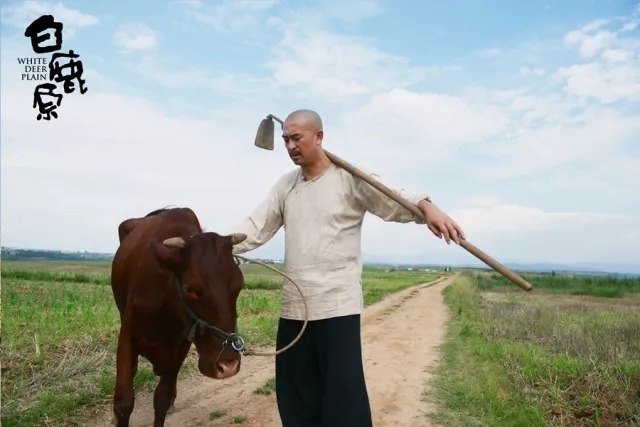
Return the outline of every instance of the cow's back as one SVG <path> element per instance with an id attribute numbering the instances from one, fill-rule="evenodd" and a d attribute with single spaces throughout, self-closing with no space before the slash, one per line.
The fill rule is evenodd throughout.
<path id="1" fill-rule="evenodd" d="M 155 259 L 151 249 L 151 242 L 154 238 L 162 241 L 170 237 L 181 236 L 186 237 L 202 231 L 198 220 L 194 212 L 187 208 L 175 208 L 155 211 L 142 218 L 133 218 L 123 221 L 118 228 L 120 244 L 114 256 L 112 264 L 111 282 L 115 302 L 122 316 L 125 312 L 128 303 L 138 303 L 145 304 L 151 307 L 156 306 L 164 298 L 163 293 L 171 279 L 171 275 L 169 271 L 161 267 Z"/>

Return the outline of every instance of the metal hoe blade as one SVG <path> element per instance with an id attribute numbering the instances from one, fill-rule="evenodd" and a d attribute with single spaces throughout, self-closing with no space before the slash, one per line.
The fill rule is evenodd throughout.
<path id="1" fill-rule="evenodd" d="M 261 122 L 258 128 L 255 140 L 255 145 L 258 147 L 269 150 L 274 150 L 274 124 L 271 119 L 265 118 Z"/>
<path id="2" fill-rule="evenodd" d="M 269 150 L 274 150 L 274 124 L 272 119 L 277 120 L 281 125 L 281 129 L 283 126 L 283 121 L 273 115 L 269 114 L 266 118 L 262 120 L 258 128 L 255 140 L 255 144 L 257 147 Z"/>

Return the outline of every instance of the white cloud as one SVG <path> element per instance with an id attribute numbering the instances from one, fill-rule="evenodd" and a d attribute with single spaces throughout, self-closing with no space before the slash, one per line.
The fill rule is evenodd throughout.
<path id="1" fill-rule="evenodd" d="M 522 66 L 519 70 L 519 76 L 525 77 L 534 76 L 540 76 L 545 74 L 546 70 L 543 68 L 534 68 L 526 66 Z"/>
<path id="2" fill-rule="evenodd" d="M 296 90 L 312 96 L 335 102 L 347 101 L 351 98 L 399 88 L 405 88 L 423 81 L 431 76 L 450 71 L 457 67 L 428 67 L 412 66 L 406 58 L 382 52 L 362 38 L 354 36 L 346 36 L 322 30 L 311 30 L 299 28 L 293 25 L 285 30 L 283 39 L 274 50 L 275 54 L 269 65 L 274 71 L 274 77 L 277 83 L 288 90 Z"/>
<path id="3" fill-rule="evenodd" d="M 55 21 L 63 24 L 62 38 L 64 47 L 64 41 L 74 38 L 77 28 L 92 26 L 98 24 L 98 18 L 90 14 L 83 13 L 77 10 L 64 6 L 62 2 L 44 1 L 25 1 L 18 4 L 6 6 L 2 6 L 0 9 L 2 24 L 10 26 L 17 29 L 23 34 L 28 25 L 42 15 L 52 15 Z"/>
<path id="4" fill-rule="evenodd" d="M 475 207 L 473 206 L 482 207 L 490 207 L 495 206 L 500 204 L 499 198 L 495 196 L 473 196 L 471 197 L 465 197 L 458 201 L 457 205 L 464 207 Z"/>
<path id="5" fill-rule="evenodd" d="M 221 4 L 210 7 L 200 0 L 183 0 L 178 2 L 188 4 L 187 16 L 196 22 L 209 25 L 218 31 L 229 33 L 239 33 L 246 37 L 248 32 L 253 33 L 266 29 L 272 30 L 276 27 L 288 27 L 293 23 L 298 24 L 303 23 L 307 27 L 321 28 L 337 21 L 353 25 L 361 21 L 380 14 L 384 9 L 381 0 L 354 0 L 347 2 L 339 0 L 321 0 L 312 6 L 296 4 L 295 9 L 280 5 L 278 0 L 223 0 Z"/>
<path id="6" fill-rule="evenodd" d="M 281 11 L 281 15 L 272 15 L 271 11 L 280 11 L 275 7 L 276 1 L 247 0 L 238 2 L 227 1 L 213 8 L 204 8 L 199 4 L 189 5 L 188 11 L 192 19 L 210 24 L 216 29 L 241 34 L 243 38 L 255 35 L 256 42 L 273 51 L 273 56 L 265 65 L 274 73 L 268 77 L 259 77 L 206 69 L 197 66 L 179 69 L 173 67 L 161 58 L 146 56 L 138 59 L 128 67 L 160 84 L 171 87 L 187 86 L 196 87 L 200 86 L 217 91 L 241 90 L 252 93 L 269 91 L 277 96 L 278 92 L 294 90 L 297 98 L 313 97 L 323 102 L 346 102 L 350 100 L 360 100 L 375 93 L 399 87 L 408 87 L 432 77 L 459 70 L 460 66 L 444 66 L 422 67 L 413 66 L 403 57 L 391 55 L 377 49 L 370 40 L 361 37 L 341 35 L 324 29 L 322 24 L 335 20 L 353 22 L 379 13 L 382 9 L 379 1 L 357 1 L 348 3 L 326 0 L 316 7 Z M 279 36 L 275 41 L 275 47 L 268 46 L 268 40 Z"/>
<path id="7" fill-rule="evenodd" d="M 353 0 L 346 2 L 342 0 L 324 0 L 317 10 L 312 11 L 316 16 L 321 15 L 325 20 L 336 19 L 351 24 L 374 17 L 382 13 L 384 9 L 381 1 L 377 0 Z"/>
<path id="8" fill-rule="evenodd" d="M 633 143 L 640 131 L 640 122 L 637 115 L 629 116 L 599 109 L 584 111 L 576 122 L 572 122 L 570 118 L 560 119 L 559 123 L 541 127 L 524 127 L 514 134 L 513 138 L 498 141 L 494 144 L 489 145 L 488 152 L 501 161 L 497 164 L 478 165 L 478 172 L 482 177 L 490 179 L 504 179 L 541 173 L 558 166 L 571 166 L 574 162 L 588 161 L 600 158 L 606 153 L 621 156 Z"/>
<path id="9" fill-rule="evenodd" d="M 496 106 L 489 103 L 478 103 L 451 95 L 428 93 L 417 93 L 404 90 L 393 90 L 389 92 L 376 94 L 367 105 L 351 113 L 344 113 L 342 119 L 343 131 L 353 143 L 353 150 L 379 150 L 379 154 L 386 153 L 383 161 L 387 161 L 396 154 L 406 160 L 407 154 L 419 152 L 426 154 L 412 159 L 425 165 L 446 161 L 446 157 L 453 158 L 458 154 L 457 149 L 461 145 L 480 141 L 504 131 L 508 125 L 508 117 Z M 401 163 L 396 167 L 403 167 Z"/>
<path id="10" fill-rule="evenodd" d="M 623 26 L 621 30 L 621 32 L 629 32 L 635 30 L 640 24 L 640 3 L 638 3 L 636 7 L 634 12 L 628 20 Z"/>
<path id="11" fill-rule="evenodd" d="M 263 83 L 263 79 L 250 75 L 238 73 L 218 72 L 198 66 L 179 66 L 159 56 L 151 55 L 144 56 L 136 58 L 126 65 L 130 69 L 162 86 L 177 88 L 189 87 L 202 89 L 218 93 L 227 91 L 238 92 L 246 91 L 255 93 L 257 84 Z"/>
<path id="12" fill-rule="evenodd" d="M 174 0 L 175 3 L 180 4 L 185 4 L 185 5 L 193 7 L 194 6 L 199 7 L 203 6 L 203 4 L 202 0 Z"/>
<path id="13" fill-rule="evenodd" d="M 565 42 L 570 45 L 578 45 L 580 55 L 584 58 L 590 58 L 597 54 L 609 46 L 615 37 L 613 33 L 606 31 L 601 31 L 594 34 L 589 34 L 584 30 L 569 32 L 565 38 Z"/>
<path id="14" fill-rule="evenodd" d="M 191 6 L 187 11 L 187 15 L 192 19 L 200 23 L 209 25 L 218 31 L 239 33 L 243 33 L 249 31 L 254 31 L 258 28 L 262 28 L 268 17 L 267 12 L 273 8 L 278 2 L 278 0 L 223 0 L 221 4 L 216 6 L 205 6 L 203 2 L 197 1 L 186 1 L 185 3 Z"/>
<path id="15" fill-rule="evenodd" d="M 483 166 L 475 165 L 472 167 L 480 177 L 492 179 L 508 179 L 520 176 L 532 176 L 561 167 L 575 168 L 592 164 L 616 170 L 622 159 L 626 158 L 640 138 L 640 112 L 635 108 L 618 108 L 613 104 L 620 101 L 637 102 L 640 98 L 640 62 L 637 54 L 638 40 L 612 28 L 609 33 L 614 37 L 604 37 L 602 28 L 610 23 L 604 20 L 598 20 L 584 26 L 579 31 L 569 32 L 565 39 L 583 55 L 592 57 L 589 63 L 577 63 L 559 68 L 542 83 L 514 91 L 502 91 L 497 95 L 487 90 L 464 91 L 465 96 L 478 100 L 487 99 L 505 108 L 500 111 L 509 118 L 510 127 L 509 131 L 490 141 L 477 145 L 477 152 L 490 156 L 492 161 Z M 618 182 L 631 182 L 634 176 L 632 170 L 622 170 Z M 618 25 L 622 28 L 625 24 L 624 20 Z M 602 36 L 593 38 L 594 33 Z M 594 54 L 601 51 L 600 57 Z"/>
<path id="16" fill-rule="evenodd" d="M 621 32 L 627 32 L 635 30 L 640 24 L 640 20 L 635 20 L 625 24 L 622 28 Z"/>
<path id="17" fill-rule="evenodd" d="M 545 261 L 561 263 L 572 263 L 590 261 L 605 265 L 611 262 L 625 262 L 637 265 L 637 247 L 640 224 L 637 220 L 600 212 L 573 212 L 546 210 L 530 206 L 497 204 L 492 206 L 479 206 L 447 211 L 464 230 L 468 241 L 501 262 L 536 262 Z M 364 253 L 378 260 L 395 262 L 446 263 L 466 263 L 483 264 L 478 259 L 455 244 L 448 245 L 436 238 L 424 225 L 385 223 L 373 216 L 367 216 L 363 228 L 362 248 Z M 626 230 L 612 237 L 613 229 Z"/>
<path id="18" fill-rule="evenodd" d="M 577 48 L 581 58 L 586 59 L 591 59 L 599 55 L 607 61 L 612 62 L 627 61 L 631 58 L 638 58 L 638 48 L 640 48 L 640 41 L 636 38 L 628 35 L 627 33 L 635 28 L 640 22 L 640 16 L 632 16 L 623 21 L 619 28 L 608 30 L 601 30 L 601 28 L 609 22 L 602 20 L 598 20 L 584 26 L 581 29 L 567 33 L 564 38 L 564 41 L 567 46 Z"/>
<path id="19" fill-rule="evenodd" d="M 582 212 L 547 212 L 539 208 L 515 205 L 494 205 L 492 206 L 482 206 L 470 208 L 454 209 L 448 213 L 471 235 L 497 235 L 522 236 L 528 233 L 537 233 L 563 229 L 569 226 L 578 226 L 594 224 L 621 218 L 620 216 L 600 213 Z"/>
<path id="20" fill-rule="evenodd" d="M 592 97 L 603 103 L 610 103 L 625 99 L 631 101 L 636 101 L 640 100 L 640 68 L 636 65 L 628 65 L 608 66 L 602 63 L 592 63 L 581 65 L 574 65 L 567 67 L 560 68 L 557 73 L 560 76 L 566 79 L 565 89 L 568 93 L 582 97 Z"/>
<path id="21" fill-rule="evenodd" d="M 602 59 L 608 62 L 624 62 L 629 61 L 631 57 L 630 53 L 622 49 L 606 49 L 602 54 Z"/>
<path id="22" fill-rule="evenodd" d="M 115 33 L 114 38 L 115 43 L 122 48 L 124 52 L 136 52 L 154 50 L 158 45 L 158 33 L 144 24 L 127 24 L 119 27 Z"/>
<path id="23" fill-rule="evenodd" d="M 1 22 L 23 31 L 31 22 L 42 15 L 49 14 L 53 15 L 56 21 L 62 22 L 64 26 L 75 27 L 82 27 L 94 25 L 98 23 L 98 19 L 94 15 L 83 13 L 74 9 L 68 8 L 60 2 L 44 1 L 25 1 L 17 5 L 3 6 L 1 10 L 2 17 Z"/>
<path id="24" fill-rule="evenodd" d="M 578 96 L 584 99 L 592 98 L 604 103 L 611 103 L 623 100 L 634 102 L 640 99 L 640 40 L 627 33 L 639 23 L 639 16 L 635 15 L 623 20 L 619 28 L 608 30 L 601 29 L 610 22 L 598 20 L 584 26 L 580 30 L 568 32 L 565 38 L 565 43 L 569 46 L 577 48 L 581 57 L 593 61 L 588 63 L 570 65 L 558 69 L 557 74 L 565 80 L 564 89 L 567 93 Z"/>

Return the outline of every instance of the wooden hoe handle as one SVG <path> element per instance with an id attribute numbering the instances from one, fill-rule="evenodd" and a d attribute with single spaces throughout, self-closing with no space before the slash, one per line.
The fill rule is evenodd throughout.
<path id="1" fill-rule="evenodd" d="M 419 218 L 424 218 L 424 214 L 418 207 L 391 190 L 380 182 L 373 179 L 362 171 L 344 160 L 324 149 L 325 154 L 333 163 L 360 178 L 413 213 Z M 524 290 L 529 292 L 532 288 L 532 285 L 500 263 L 466 240 L 461 238 L 460 245 L 469 252 L 509 280 Z"/>

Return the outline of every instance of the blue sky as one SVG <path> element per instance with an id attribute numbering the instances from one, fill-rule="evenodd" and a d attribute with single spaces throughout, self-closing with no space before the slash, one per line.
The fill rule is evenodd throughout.
<path id="1" fill-rule="evenodd" d="M 237 1 L 99 2 L 80 1 L 2 2 L 2 245 L 8 246 L 113 252 L 117 246 L 117 225 L 123 220 L 165 205 L 191 206 L 208 229 L 227 233 L 257 206 L 279 176 L 294 167 L 280 145 L 271 153 L 252 146 L 257 125 L 268 112 L 283 117 L 296 108 L 316 108 L 325 122 L 325 148 L 368 171 L 377 173 L 388 186 L 426 192 L 465 229 L 469 240 L 502 262 L 627 263 L 640 270 L 640 4 L 636 1 L 492 2 L 291 1 L 271 0 Z M 73 49 L 83 62 L 88 93 L 65 95 L 58 120 L 37 122 L 31 104 L 35 82 L 22 81 L 18 57 L 33 56 L 23 29 L 41 14 L 51 14 L 65 25 L 63 50 Z M 439 241 L 423 226 L 387 223 L 368 215 L 363 230 L 364 260 L 468 263 L 477 260 L 460 248 Z M 283 231 L 252 255 L 282 258 Z"/>

